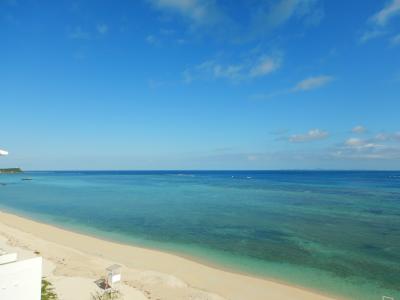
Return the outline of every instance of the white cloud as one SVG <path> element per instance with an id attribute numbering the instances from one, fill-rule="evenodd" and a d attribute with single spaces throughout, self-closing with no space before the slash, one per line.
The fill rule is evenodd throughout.
<path id="1" fill-rule="evenodd" d="M 332 155 L 339 158 L 354 159 L 395 159 L 400 157 L 400 148 L 392 145 L 386 144 L 376 143 L 374 140 L 376 139 L 364 139 L 356 138 L 352 137 L 347 139 L 344 143 L 344 145 L 338 148 Z"/>
<path id="2" fill-rule="evenodd" d="M 357 133 L 362 133 L 366 132 L 366 128 L 360 125 L 359 125 L 357 126 L 356 126 L 352 128 L 352 132 Z"/>
<path id="3" fill-rule="evenodd" d="M 4 156 L 8 155 L 8 152 L 4 150 L 0 149 L 0 156 Z"/>
<path id="4" fill-rule="evenodd" d="M 298 5 L 299 1 L 289 0 L 282 0 L 275 3 L 269 10 L 265 11 L 260 11 L 258 17 L 263 19 L 264 24 L 269 28 L 274 28 L 281 25 L 287 21 L 292 17 L 295 12 Z"/>
<path id="5" fill-rule="evenodd" d="M 363 139 L 357 138 L 351 137 L 353 138 L 348 138 L 345 142 L 345 146 L 347 146 L 347 147 L 359 150 L 369 149 L 373 149 L 384 148 L 385 146 L 386 145 L 376 143 L 375 139 Z"/>
<path id="6" fill-rule="evenodd" d="M 334 147 L 330 155 L 338 159 L 353 160 L 395 160 L 400 159 L 400 147 L 398 142 L 400 140 L 400 132 L 395 133 L 380 133 L 370 138 L 363 138 L 351 137 L 344 141 L 342 145 Z M 396 142 L 396 136 L 398 136 L 399 140 Z"/>
<path id="7" fill-rule="evenodd" d="M 303 91 L 307 91 L 319 88 L 325 85 L 335 79 L 331 76 L 321 75 L 322 76 L 309 77 L 299 82 L 292 88 L 285 89 L 267 93 L 256 93 L 250 96 L 252 99 L 261 100 L 265 100 L 280 96 L 287 95 L 294 93 Z"/>
<path id="8" fill-rule="evenodd" d="M 371 29 L 373 30 L 368 30 L 364 32 L 360 38 L 360 42 L 363 43 L 373 39 L 376 38 L 380 37 L 386 34 L 386 31 L 384 31 L 380 29 Z"/>
<path id="9" fill-rule="evenodd" d="M 210 0 L 147 0 L 152 3 L 154 7 L 163 10 L 167 10 L 178 14 L 190 20 L 199 25 L 203 25 L 217 22 L 220 16 L 220 12 L 215 2 Z"/>
<path id="10" fill-rule="evenodd" d="M 315 89 L 323 86 L 327 84 L 333 80 L 333 77 L 324 75 L 319 75 L 321 76 L 310 77 L 305 79 L 301 81 L 295 86 L 293 90 L 296 91 L 305 91 Z"/>
<path id="11" fill-rule="evenodd" d="M 100 33 L 102 35 L 104 35 L 108 33 L 109 29 L 109 27 L 105 24 L 98 24 L 96 28 L 99 34 Z"/>
<path id="12" fill-rule="evenodd" d="M 383 29 L 387 26 L 390 20 L 396 16 L 400 15 L 400 0 L 391 0 L 386 2 L 386 5 L 369 19 L 369 23 L 371 28 L 367 30 L 361 35 L 360 40 L 362 43 L 382 36 L 387 35 L 388 31 Z"/>
<path id="13" fill-rule="evenodd" d="M 307 133 L 303 134 L 299 134 L 293 135 L 289 137 L 289 141 L 295 143 L 306 142 L 324 139 L 325 138 L 329 136 L 328 132 L 318 129 L 311 129 L 313 130 L 309 130 Z"/>
<path id="14" fill-rule="evenodd" d="M 281 57 L 276 57 L 267 56 L 260 58 L 259 62 L 250 68 L 250 76 L 255 77 L 263 76 L 265 75 L 273 72 L 279 68 L 281 64 Z"/>
<path id="15" fill-rule="evenodd" d="M 220 63 L 215 60 L 208 60 L 190 69 L 184 70 L 184 78 L 186 82 L 190 82 L 195 79 L 228 79 L 234 81 L 238 81 L 265 76 L 279 69 L 282 60 L 281 55 L 261 55 L 261 56 L 243 61 L 239 63 L 231 64 L 226 64 Z"/>
<path id="16" fill-rule="evenodd" d="M 266 33 L 276 28 L 281 26 L 292 19 L 298 19 L 309 25 L 311 24 L 315 25 L 319 23 L 323 16 L 323 10 L 317 5 L 319 1 L 317 0 L 281 0 L 279 1 L 265 2 L 255 9 L 255 13 L 253 13 L 253 17 L 252 24 L 255 32 L 260 33 Z"/>
<path id="17" fill-rule="evenodd" d="M 297 21 L 298 24 L 307 26 L 319 24 L 324 15 L 321 3 L 321 0 L 296 0 L 256 1 L 240 3 L 241 11 L 240 16 L 233 14 L 224 1 L 210 0 L 147 0 L 154 8 L 165 13 L 178 15 L 188 21 L 191 29 L 210 27 L 214 30 L 210 31 L 213 35 L 238 42 L 253 40 L 267 35 L 272 31 L 277 29 L 292 20 Z"/>
<path id="18" fill-rule="evenodd" d="M 388 2 L 387 2 L 386 6 L 381 10 L 374 15 L 371 19 L 373 22 L 380 26 L 385 26 L 389 21 L 391 19 L 395 16 L 400 15 L 400 0 L 392 0 Z"/>
<path id="19" fill-rule="evenodd" d="M 387 146 L 382 144 L 379 144 L 374 141 L 374 139 L 363 139 L 357 138 L 351 137 L 353 138 L 348 138 L 345 142 L 346 147 L 354 149 L 358 151 L 373 150 L 382 149 L 387 148 Z"/>
<path id="20" fill-rule="evenodd" d="M 358 138 L 350 138 L 345 141 L 345 145 L 351 147 L 358 147 L 362 146 L 365 142 L 362 140 Z"/>

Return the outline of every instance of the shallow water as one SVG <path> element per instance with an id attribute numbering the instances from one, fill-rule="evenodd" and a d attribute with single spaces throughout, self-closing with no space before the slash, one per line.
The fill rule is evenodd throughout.
<path id="1" fill-rule="evenodd" d="M 160 249 L 194 257 L 224 267 L 261 276 L 274 278 L 328 293 L 353 299 L 381 299 L 382 295 L 392 296 L 400 299 L 400 172 L 275 171 L 197 171 L 177 172 L 173 171 L 123 172 L 80 172 L 31 172 L 14 175 L 0 174 L 0 206 L 4 209 L 42 221 L 78 231 L 122 242 Z M 21 181 L 26 177 L 31 177 L 32 181 Z"/>

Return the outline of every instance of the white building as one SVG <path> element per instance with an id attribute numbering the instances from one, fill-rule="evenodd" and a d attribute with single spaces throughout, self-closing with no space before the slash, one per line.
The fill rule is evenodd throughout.
<path id="1" fill-rule="evenodd" d="M 18 261 L 16 253 L 5 253 L 0 251 L 0 300 L 41 300 L 42 260 L 41 256 L 29 259 Z"/>

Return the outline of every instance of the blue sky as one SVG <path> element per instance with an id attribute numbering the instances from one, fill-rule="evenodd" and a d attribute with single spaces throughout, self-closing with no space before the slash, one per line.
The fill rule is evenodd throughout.
<path id="1" fill-rule="evenodd" d="M 199 0 L 71 1 L 0 0 L 0 148 L 9 151 L 10 155 L 0 157 L 0 167 L 20 166 L 25 169 L 361 169 L 400 169 L 400 0 L 375 1 L 267 0 L 225 1 Z"/>

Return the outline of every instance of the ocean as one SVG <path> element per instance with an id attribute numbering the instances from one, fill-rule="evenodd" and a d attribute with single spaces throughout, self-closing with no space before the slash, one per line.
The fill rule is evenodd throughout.
<path id="1" fill-rule="evenodd" d="M 400 300 L 400 171 L 164 171 L 56 171 L 52 172 L 26 172 L 22 174 L 0 174 L 0 209 L 68 229 L 110 240 L 171 252 L 222 268 L 285 282 L 350 299 L 382 299 L 383 294 Z"/>

